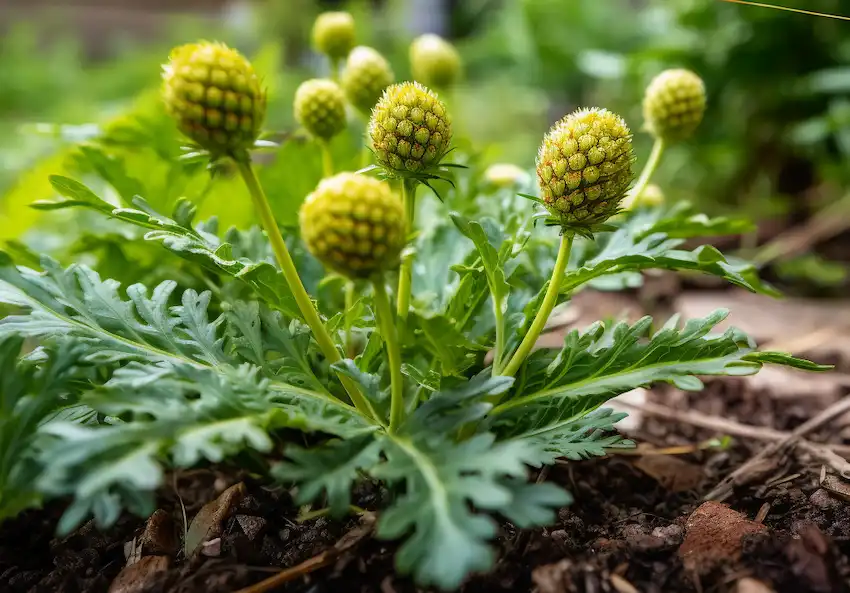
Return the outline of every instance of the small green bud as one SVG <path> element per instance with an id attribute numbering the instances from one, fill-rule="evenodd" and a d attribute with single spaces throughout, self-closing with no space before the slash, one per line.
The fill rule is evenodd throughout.
<path id="1" fill-rule="evenodd" d="M 604 222 L 616 212 L 633 178 L 632 164 L 634 160 L 631 132 L 622 118 L 605 109 L 578 109 L 554 125 L 544 138 L 537 158 L 537 174 L 542 196 L 547 209 L 566 226 L 587 226 Z"/>
<path id="2" fill-rule="evenodd" d="M 319 15 L 313 25 L 312 34 L 313 45 L 316 50 L 334 60 L 344 59 L 355 45 L 355 23 L 351 13 L 339 11 L 337 12 L 326 12 Z"/>
<path id="3" fill-rule="evenodd" d="M 182 133 L 215 156 L 230 155 L 252 147 L 260 134 L 266 111 L 266 95 L 249 61 L 238 52 L 220 43 L 201 42 L 180 46 L 172 50 L 169 62 L 163 66 L 163 97 L 167 110 L 175 120 Z"/>
<path id="4" fill-rule="evenodd" d="M 529 176 L 527 172 L 521 168 L 513 164 L 505 163 L 496 163 L 487 168 L 484 174 L 484 179 L 490 186 L 501 189 L 512 188 L 524 184 L 527 180 Z"/>
<path id="5" fill-rule="evenodd" d="M 343 131 L 346 126 L 345 96 L 339 86 L 333 81 L 326 79 L 314 79 L 303 82 L 297 89 L 294 102 L 294 113 L 297 120 L 312 136 L 323 140 L 327 140 Z"/>
<path id="6" fill-rule="evenodd" d="M 683 69 L 671 69 L 663 72 L 653 79 L 647 88 L 643 103 L 644 118 L 648 129 L 654 136 L 665 141 L 674 141 L 683 140 L 691 136 L 702 120 L 706 107 L 706 91 L 702 80 L 696 73 Z"/>
<path id="7" fill-rule="evenodd" d="M 436 168 L 448 150 L 452 136 L 451 123 L 444 104 L 433 91 L 416 82 L 404 82 L 387 88 L 373 110 L 369 125 L 369 133 L 373 150 L 378 164 L 390 173 L 399 176 L 415 176 Z"/>
<path id="8" fill-rule="evenodd" d="M 414 40 L 410 47 L 410 55 L 411 67 L 414 79 L 434 88 L 447 88 L 454 84 L 461 75 L 461 58 L 454 46 L 440 36 L 433 34 L 425 34 Z"/>
<path id="9" fill-rule="evenodd" d="M 386 182 L 370 177 L 353 173 L 342 173 L 322 180 L 301 206 L 299 217 L 302 237 L 311 253 L 328 267 L 349 278 L 369 278 L 386 270 L 392 269 L 398 265 L 400 253 L 405 243 L 405 214 L 402 202 Z"/>
<path id="10" fill-rule="evenodd" d="M 370 47 L 358 46 L 352 50 L 347 59 L 341 78 L 341 85 L 346 96 L 351 104 L 361 112 L 368 114 L 375 105 L 383 92 L 394 80 L 394 73 L 388 61 L 378 52 Z"/>
<path id="11" fill-rule="evenodd" d="M 665 197 L 662 189 L 657 184 L 648 184 L 640 194 L 636 197 L 634 207 L 657 207 L 665 203 Z"/>

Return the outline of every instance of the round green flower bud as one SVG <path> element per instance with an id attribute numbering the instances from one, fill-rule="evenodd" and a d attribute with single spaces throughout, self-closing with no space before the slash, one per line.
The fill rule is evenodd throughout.
<path id="1" fill-rule="evenodd" d="M 446 88 L 452 85 L 460 76 L 461 70 L 461 59 L 455 47 L 437 34 L 425 34 L 414 40 L 410 47 L 410 55 L 411 67 L 414 79 L 419 81 L 426 85 L 438 88 Z"/>
<path id="2" fill-rule="evenodd" d="M 326 12 L 319 15 L 314 23 L 312 31 L 312 39 L 314 48 L 321 53 L 326 55 L 333 60 L 339 60 L 344 59 L 355 45 L 355 23 L 351 13 L 339 11 L 340 12 Z"/>
<path id="3" fill-rule="evenodd" d="M 631 132 L 621 117 L 605 109 L 578 109 L 554 125 L 544 138 L 537 158 L 537 174 L 543 200 L 547 208 L 565 226 L 587 226 L 603 222 L 615 213 L 633 179 L 632 165 L 634 158 Z"/>
<path id="4" fill-rule="evenodd" d="M 445 106 L 431 90 L 416 82 L 404 82 L 387 88 L 373 110 L 369 125 L 369 133 L 372 146 L 377 162 L 389 172 L 401 176 L 414 176 L 436 167 L 448 150 L 451 138 L 451 122 Z"/>
<path id="5" fill-rule="evenodd" d="M 345 129 L 346 123 L 345 96 L 339 86 L 333 81 L 326 79 L 312 79 L 301 84 L 296 91 L 294 103 L 294 113 L 297 120 L 311 135 L 323 140 L 328 140 Z"/>
<path id="6" fill-rule="evenodd" d="M 310 252 L 328 267 L 349 278 L 368 278 L 398 265 L 400 253 L 405 243 L 405 214 L 402 202 L 386 182 L 370 177 L 353 173 L 341 173 L 321 181 L 315 190 L 305 200 L 299 214 L 301 234 Z"/>
<path id="7" fill-rule="evenodd" d="M 665 197 L 663 191 L 658 185 L 652 184 L 648 184 L 640 194 L 635 199 L 634 207 L 656 207 L 665 203 Z"/>
<path id="8" fill-rule="evenodd" d="M 703 81 L 697 74 L 685 69 L 670 69 L 659 74 L 647 87 L 643 103 L 644 118 L 648 129 L 654 136 L 665 141 L 675 141 L 685 139 L 691 135 L 701 122 L 706 108 L 706 93 Z"/>
<path id="9" fill-rule="evenodd" d="M 501 189 L 512 188 L 523 184 L 528 180 L 529 176 L 527 172 L 516 165 L 507 163 L 496 163 L 487 168 L 484 174 L 484 178 L 487 184 L 493 187 Z"/>
<path id="10" fill-rule="evenodd" d="M 249 61 L 238 52 L 220 43 L 203 42 L 180 46 L 171 51 L 169 63 L 163 66 L 163 96 L 167 110 L 176 121 L 181 132 L 214 155 L 231 155 L 252 147 L 260 134 L 266 111 L 266 95 Z"/>
<path id="11" fill-rule="evenodd" d="M 351 50 L 341 76 L 341 85 L 346 96 L 351 104 L 360 111 L 368 114 L 375 105 L 386 87 L 393 83 L 394 73 L 388 61 L 378 52 L 370 47 L 359 46 Z"/>

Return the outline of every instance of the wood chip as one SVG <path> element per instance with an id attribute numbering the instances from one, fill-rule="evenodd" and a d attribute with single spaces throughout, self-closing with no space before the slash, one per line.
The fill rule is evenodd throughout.
<path id="1" fill-rule="evenodd" d="M 610 577 L 610 581 L 613 588 L 619 593 L 639 593 L 638 589 L 636 588 L 629 582 L 624 578 L 616 574 L 612 574 Z"/>

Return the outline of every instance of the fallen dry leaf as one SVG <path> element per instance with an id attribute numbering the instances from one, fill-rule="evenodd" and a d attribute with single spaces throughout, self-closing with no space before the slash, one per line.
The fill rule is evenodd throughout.
<path id="1" fill-rule="evenodd" d="M 177 540 L 175 536 L 174 523 L 170 515 L 164 509 L 159 509 L 151 515 L 146 523 L 145 530 L 141 537 L 140 542 L 146 554 L 152 554 L 171 555 L 175 553 L 177 549 Z"/>
<path id="2" fill-rule="evenodd" d="M 632 461 L 634 466 L 654 479 L 665 488 L 673 492 L 682 492 L 695 489 L 699 486 L 704 476 L 703 469 L 699 466 L 676 457 L 669 455 L 648 455 Z"/>
<path id="3" fill-rule="evenodd" d="M 166 571 L 170 565 L 170 558 L 166 556 L 146 556 L 136 562 L 125 567 L 115 578 L 108 589 L 108 593 L 140 593 L 148 589 L 149 585 L 157 578 L 159 574 Z"/>
<path id="4" fill-rule="evenodd" d="M 244 484 L 240 482 L 232 486 L 226 490 L 214 500 L 204 505 L 191 522 L 184 543 L 184 553 L 191 558 L 201 552 L 205 543 L 221 535 L 223 521 L 229 516 L 234 505 L 244 498 L 246 491 Z"/>

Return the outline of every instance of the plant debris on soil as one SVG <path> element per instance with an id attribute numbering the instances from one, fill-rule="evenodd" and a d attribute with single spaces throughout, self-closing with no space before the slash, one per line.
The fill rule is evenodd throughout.
<path id="1" fill-rule="evenodd" d="M 703 500 L 727 476 L 766 448 L 763 440 L 738 437 L 724 443 L 722 433 L 649 414 L 628 434 L 641 445 L 637 450 L 601 459 L 560 463 L 542 477 L 565 486 L 576 499 L 548 529 L 520 531 L 505 522 L 499 532 L 500 555 L 492 573 L 470 578 L 462 590 L 467 593 L 498 591 L 550 593 L 657 593 L 678 591 L 752 593 L 837 593 L 850 590 L 850 475 L 841 475 L 841 457 L 832 465 L 793 445 L 765 458 L 720 502 Z M 339 522 L 321 516 L 304 521 L 288 490 L 255 480 L 231 466 L 175 473 L 160 492 L 159 509 L 147 520 L 127 515 L 103 532 L 90 522 L 67 537 L 57 538 L 54 531 L 64 508 L 61 501 L 22 515 L 0 526 L 0 591 L 67 593 L 172 593 L 348 592 L 405 593 L 419 591 L 409 579 L 396 575 L 393 563 L 394 545 L 373 538 L 372 526 L 385 492 L 363 486 L 353 498 L 364 513 Z M 801 381 L 798 392 L 773 397 L 769 384 L 726 378 L 708 381 L 703 392 L 685 393 L 665 386 L 648 391 L 650 403 L 788 433 L 849 392 L 848 384 L 834 383 L 832 391 L 809 393 Z M 806 435 L 807 442 L 846 445 L 848 419 L 844 416 Z M 839 360 L 838 373 L 847 373 L 849 364 Z"/>

